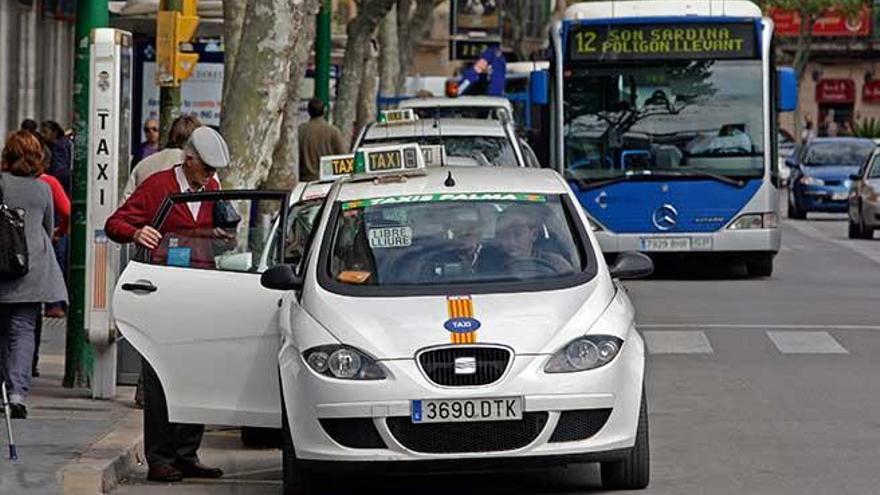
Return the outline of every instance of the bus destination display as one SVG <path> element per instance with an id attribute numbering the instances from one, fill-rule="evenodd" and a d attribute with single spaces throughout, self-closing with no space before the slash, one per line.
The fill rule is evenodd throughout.
<path id="1" fill-rule="evenodd" d="M 640 24 L 636 25 L 608 24 L 603 25 L 585 24 L 574 24 L 569 28 L 568 43 L 569 59 L 577 61 L 608 61 L 686 59 L 743 59 L 757 57 L 757 49 L 755 24 L 748 22 L 738 23 Z"/>

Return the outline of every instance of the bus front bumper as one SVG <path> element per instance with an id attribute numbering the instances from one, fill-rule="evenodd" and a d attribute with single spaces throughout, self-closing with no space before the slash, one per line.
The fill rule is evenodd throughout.
<path id="1" fill-rule="evenodd" d="M 747 254 L 751 252 L 776 253 L 780 250 L 781 236 L 780 228 L 763 229 L 734 230 L 728 229 L 710 233 L 683 232 L 667 233 L 635 233 L 619 234 L 606 231 L 599 231 L 594 233 L 604 254 L 628 251 L 639 251 L 647 253 L 706 254 Z"/>

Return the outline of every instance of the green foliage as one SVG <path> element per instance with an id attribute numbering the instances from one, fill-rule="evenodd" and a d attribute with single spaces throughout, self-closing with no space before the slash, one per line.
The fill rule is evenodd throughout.
<path id="1" fill-rule="evenodd" d="M 872 138 L 880 138 L 880 119 L 872 118 L 865 118 L 855 124 L 853 129 L 855 137 Z"/>

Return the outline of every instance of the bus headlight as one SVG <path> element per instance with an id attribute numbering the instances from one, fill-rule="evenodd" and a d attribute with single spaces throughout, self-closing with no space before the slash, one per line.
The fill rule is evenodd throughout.
<path id="1" fill-rule="evenodd" d="M 778 217 L 776 213 L 758 213 L 754 214 L 745 214 L 736 219 L 727 229 L 734 230 L 767 229 L 778 228 Z"/>

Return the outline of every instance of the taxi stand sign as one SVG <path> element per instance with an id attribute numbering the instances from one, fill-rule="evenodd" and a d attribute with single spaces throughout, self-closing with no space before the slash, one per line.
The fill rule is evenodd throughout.
<path id="1" fill-rule="evenodd" d="M 331 180 L 344 176 L 362 174 L 372 175 L 391 174 L 425 169 L 425 161 L 420 146 L 414 142 L 402 145 L 383 146 L 360 148 L 353 154 L 325 156 L 321 158 L 320 167 L 320 180 L 324 181 Z"/>

